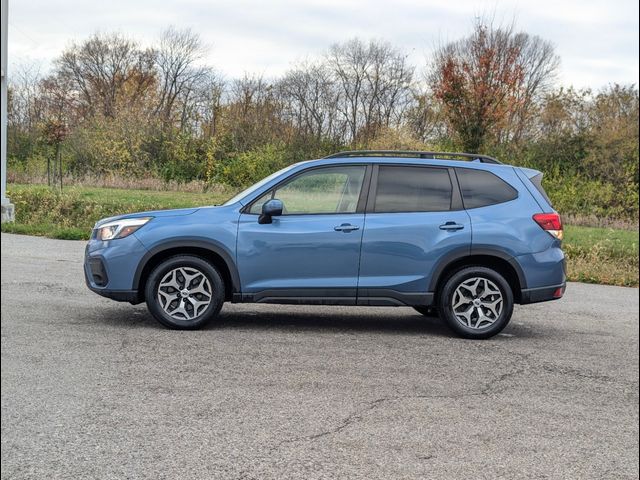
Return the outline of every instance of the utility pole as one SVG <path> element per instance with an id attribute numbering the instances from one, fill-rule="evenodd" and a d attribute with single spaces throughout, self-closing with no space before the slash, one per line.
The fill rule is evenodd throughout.
<path id="1" fill-rule="evenodd" d="M 0 118 L 0 138 L 1 172 L 0 187 L 1 185 L 1 223 L 14 221 L 14 206 L 6 196 L 7 153 L 7 144 L 6 140 L 7 134 L 7 62 L 8 40 L 8 0 L 1 0 L 1 75 Z"/>

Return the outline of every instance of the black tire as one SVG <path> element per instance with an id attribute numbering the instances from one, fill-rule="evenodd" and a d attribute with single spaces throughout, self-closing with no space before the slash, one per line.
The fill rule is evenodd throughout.
<path id="1" fill-rule="evenodd" d="M 145 297 L 148 309 L 153 316 L 162 324 L 169 328 L 187 330 L 197 329 L 209 322 L 218 314 L 224 302 L 225 296 L 224 282 L 216 267 L 203 258 L 189 255 L 178 255 L 169 258 L 157 266 L 148 277 L 145 288 Z M 193 311 L 196 307 L 187 299 L 193 296 L 195 300 L 205 300 L 208 298 L 199 294 L 190 295 L 184 300 L 185 310 L 191 308 L 191 312 L 186 311 L 195 317 L 191 319 L 174 317 L 167 313 L 160 302 L 158 291 L 161 282 L 166 275 L 179 268 L 187 268 L 186 272 L 192 273 L 196 270 L 208 280 L 210 287 L 210 303 L 201 312 Z M 181 290 L 176 290 L 176 302 L 180 301 Z M 178 274 L 178 280 L 181 276 L 184 281 L 184 276 Z"/>
<path id="2" fill-rule="evenodd" d="M 504 277 L 497 272 L 489 268 L 477 266 L 470 266 L 462 269 L 449 276 L 439 291 L 439 306 L 440 316 L 455 333 L 462 337 L 472 339 L 486 339 L 494 336 L 504 329 L 510 321 L 512 315 L 514 302 L 512 289 Z M 502 306 L 499 316 L 490 324 L 483 326 L 481 321 L 478 328 L 471 327 L 463 323 L 464 320 L 458 319 L 452 307 L 452 300 L 457 289 L 465 282 L 475 278 L 486 279 L 498 288 L 502 297 Z M 475 315 L 477 326 L 478 310 L 474 306 L 475 312 L 470 315 Z M 487 297 L 495 301 L 498 295 Z M 480 282 L 485 286 L 489 284 Z M 474 296 L 469 292 L 470 297 Z M 481 307 L 481 311 L 486 311 Z M 473 323 L 473 318 L 469 323 Z"/>
<path id="3" fill-rule="evenodd" d="M 437 318 L 440 316 L 439 313 L 438 308 L 434 306 L 414 306 L 413 308 L 418 312 L 423 315 L 430 318 Z"/>

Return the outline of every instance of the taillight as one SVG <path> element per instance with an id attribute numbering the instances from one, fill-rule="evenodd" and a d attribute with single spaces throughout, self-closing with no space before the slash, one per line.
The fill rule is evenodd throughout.
<path id="1" fill-rule="evenodd" d="M 563 240 L 563 230 L 561 218 L 559 214 L 555 213 L 541 213 L 533 215 L 533 219 L 542 229 L 546 231 L 559 240 Z"/>

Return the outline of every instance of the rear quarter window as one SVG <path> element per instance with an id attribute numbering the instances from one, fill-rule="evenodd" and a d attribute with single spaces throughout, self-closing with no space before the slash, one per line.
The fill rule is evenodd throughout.
<path id="1" fill-rule="evenodd" d="M 456 168 L 456 172 L 460 186 L 464 205 L 466 209 L 476 208 L 491 205 L 507 202 L 515 199 L 519 196 L 517 190 L 494 174 L 487 171 L 464 168 Z"/>
<path id="2" fill-rule="evenodd" d="M 535 186 L 538 191 L 549 204 L 549 205 L 553 205 L 542 185 L 543 174 L 541 173 L 539 174 L 534 176 L 530 178 L 531 183 Z"/>

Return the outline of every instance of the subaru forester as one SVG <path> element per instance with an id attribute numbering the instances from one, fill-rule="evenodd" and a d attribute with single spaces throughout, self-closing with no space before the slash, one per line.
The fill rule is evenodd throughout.
<path id="1" fill-rule="evenodd" d="M 510 320 L 514 305 L 559 299 L 565 292 L 565 258 L 561 248 L 562 222 L 542 187 L 542 174 L 535 170 L 503 164 L 490 157 L 475 154 L 393 151 L 350 151 L 288 166 L 246 189 L 220 206 L 143 212 L 104 219 L 96 223 L 86 249 L 84 271 L 88 288 L 103 296 L 135 304 L 145 301 L 151 314 L 166 327 L 193 330 L 216 318 L 224 302 L 373 306 L 408 306 L 427 316 L 439 316 L 456 334 L 469 338 L 488 338 L 503 330 Z"/>

